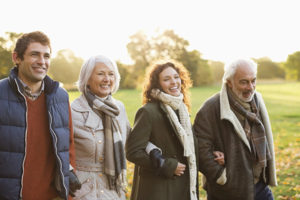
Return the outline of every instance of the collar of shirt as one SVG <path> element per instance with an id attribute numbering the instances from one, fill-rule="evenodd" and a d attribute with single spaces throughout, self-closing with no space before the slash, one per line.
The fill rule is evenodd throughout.
<path id="1" fill-rule="evenodd" d="M 37 92 L 33 93 L 32 92 L 30 88 L 20 79 L 19 79 L 21 83 L 21 87 L 24 89 L 21 90 L 23 94 L 32 100 L 36 100 L 41 94 L 44 90 L 44 81 L 42 81 L 42 84 L 40 88 Z"/>

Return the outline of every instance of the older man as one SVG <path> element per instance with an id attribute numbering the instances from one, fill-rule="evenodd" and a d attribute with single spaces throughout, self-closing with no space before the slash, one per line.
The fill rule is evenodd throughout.
<path id="1" fill-rule="evenodd" d="M 252 60 L 244 59 L 239 59 L 226 66 L 223 78 L 223 83 L 221 91 L 210 98 L 206 101 L 197 114 L 194 124 L 194 130 L 199 142 L 199 160 L 200 170 L 206 177 L 205 189 L 207 190 L 208 200 L 228 199 L 233 200 L 266 200 L 273 199 L 272 193 L 267 185 L 277 186 L 275 166 L 275 159 L 271 127 L 267 111 L 263 100 L 261 94 L 255 91 L 256 83 L 257 65 Z M 225 165 L 219 165 L 214 158 L 213 151 L 220 151 L 224 153 L 225 157 Z"/>

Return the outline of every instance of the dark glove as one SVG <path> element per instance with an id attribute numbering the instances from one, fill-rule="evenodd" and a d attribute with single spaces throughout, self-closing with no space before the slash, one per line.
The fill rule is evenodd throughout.
<path id="1" fill-rule="evenodd" d="M 165 160 L 162 156 L 161 152 L 157 149 L 154 149 L 150 151 L 150 159 L 154 168 L 157 170 L 157 174 L 159 174 L 160 171 L 165 161 Z"/>
<path id="2" fill-rule="evenodd" d="M 69 173 L 69 193 L 73 198 L 75 195 L 76 190 L 80 189 L 81 188 L 81 184 L 75 173 L 73 171 L 72 169 Z"/>

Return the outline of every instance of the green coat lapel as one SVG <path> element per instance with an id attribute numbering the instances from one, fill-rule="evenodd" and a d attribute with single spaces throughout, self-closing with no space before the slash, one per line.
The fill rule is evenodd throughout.
<path id="1" fill-rule="evenodd" d="M 167 111 L 167 110 L 162 102 L 159 103 L 161 109 L 162 109 L 163 112 L 166 116 L 171 125 L 174 132 L 177 137 L 177 138 L 180 142 L 180 143 L 182 146 L 183 147 L 182 143 L 180 139 L 179 134 L 173 121 L 172 121 L 170 116 L 168 112 Z"/>

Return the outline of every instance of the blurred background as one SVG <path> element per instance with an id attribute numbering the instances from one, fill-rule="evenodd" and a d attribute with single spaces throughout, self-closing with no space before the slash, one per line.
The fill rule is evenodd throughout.
<path id="1" fill-rule="evenodd" d="M 72 89 L 77 78 L 83 60 L 93 55 L 102 54 L 107 55 L 118 62 L 122 77 L 121 88 L 135 88 L 140 85 L 143 78 L 145 68 L 154 60 L 161 58 L 172 58 L 182 62 L 189 69 L 195 86 L 214 84 L 220 81 L 223 73 L 223 64 L 237 57 L 249 57 L 258 62 L 258 78 L 268 80 L 300 80 L 300 28 L 299 24 L 300 14 L 297 0 L 276 1 L 266 0 L 226 0 L 187 0 L 183 1 L 173 0 L 154 0 L 150 1 L 142 0 L 130 0 L 126 1 L 116 0 L 87 0 L 83 1 L 59 0 L 46 1 L 42 0 L 11 0 L 2 2 L 0 17 L 0 78 L 7 76 L 9 70 L 13 65 L 11 61 L 11 51 L 18 36 L 22 33 L 38 30 L 45 32 L 50 38 L 52 43 L 52 66 L 50 70 L 51 76 L 64 84 L 66 88 Z"/>
<path id="2" fill-rule="evenodd" d="M 111 57 L 117 62 L 121 76 L 120 90 L 114 96 L 124 102 L 132 126 L 135 113 L 141 105 L 141 87 L 144 77 L 145 69 L 155 60 L 162 58 L 171 58 L 182 62 L 190 72 L 194 87 L 191 91 L 192 97 L 192 110 L 191 117 L 193 122 L 195 114 L 205 100 L 211 95 L 219 90 L 223 73 L 224 64 L 235 58 L 244 57 L 249 57 L 258 63 L 258 84 L 257 88 L 264 96 L 271 120 L 276 148 L 279 186 L 272 189 L 276 199 L 300 199 L 300 66 L 300 28 L 299 24 L 300 14 L 297 0 L 225 0 L 153 0 L 149 1 L 143 0 L 87 0 L 83 1 L 57 0 L 48 1 L 40 0 L 8 0 L 1 2 L 0 23 L 0 79 L 5 78 L 13 66 L 11 59 L 11 53 L 17 38 L 23 33 L 39 30 L 49 36 L 52 44 L 52 57 L 49 75 L 62 83 L 63 87 L 69 91 L 71 101 L 80 95 L 75 86 L 82 63 L 91 56 L 101 54 Z M 129 184 L 127 197 L 130 195 L 132 176 L 132 164 L 129 163 Z M 205 192 L 201 189 L 201 199 L 205 199 Z"/>

